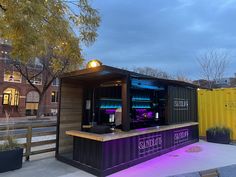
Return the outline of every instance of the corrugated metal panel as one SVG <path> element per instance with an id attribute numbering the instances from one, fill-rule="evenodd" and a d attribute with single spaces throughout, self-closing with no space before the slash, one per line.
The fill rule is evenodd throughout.
<path id="1" fill-rule="evenodd" d="M 187 88 L 181 87 L 169 86 L 168 89 L 168 114 L 167 118 L 168 118 L 167 122 L 168 124 L 181 123 L 186 122 L 197 121 L 197 96 L 196 89 L 194 88 Z"/>
<path id="2" fill-rule="evenodd" d="M 79 137 L 74 137 L 74 144 L 73 159 L 81 163 L 91 167 L 102 171 L 106 171 L 112 169 L 116 169 L 116 168 L 120 170 L 155 157 L 168 152 L 185 146 L 198 141 L 198 125 L 192 125 L 190 126 L 157 132 L 133 136 L 126 138 L 121 138 L 103 142 L 101 141 L 97 141 Z"/>
<path id="3" fill-rule="evenodd" d="M 199 126 L 199 130 L 200 136 L 206 136 L 206 130 L 211 127 L 218 126 L 224 126 L 230 128 L 232 131 L 231 139 L 236 140 L 236 88 L 225 88 L 223 89 L 218 89 L 208 90 L 202 89 L 198 90 L 198 104 Z"/>

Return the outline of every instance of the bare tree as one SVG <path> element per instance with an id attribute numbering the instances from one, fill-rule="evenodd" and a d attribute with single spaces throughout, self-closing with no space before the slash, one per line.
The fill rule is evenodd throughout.
<path id="1" fill-rule="evenodd" d="M 172 79 L 174 78 L 168 73 L 157 68 L 147 67 L 136 67 L 132 69 L 133 72 L 134 70 L 134 72 L 142 74 L 151 76 L 159 78 Z"/>
<path id="2" fill-rule="evenodd" d="M 176 76 L 175 74 L 175 79 L 179 81 L 182 81 L 192 83 L 192 80 L 183 72 L 177 72 Z"/>
<path id="3" fill-rule="evenodd" d="M 212 88 L 213 84 L 216 80 L 218 80 L 222 79 L 224 75 L 228 65 L 228 61 L 229 57 L 228 53 L 220 51 L 213 50 L 209 50 L 211 51 L 208 51 L 196 58 L 201 68 L 201 74 L 203 78 L 207 81 L 209 89 L 210 88 Z"/>

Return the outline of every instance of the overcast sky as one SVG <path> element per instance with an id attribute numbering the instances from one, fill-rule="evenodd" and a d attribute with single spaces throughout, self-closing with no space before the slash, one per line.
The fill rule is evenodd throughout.
<path id="1" fill-rule="evenodd" d="M 199 67 L 195 57 L 207 50 L 222 50 L 230 53 L 230 64 L 226 76 L 232 76 L 236 71 L 236 0 L 93 0 L 92 5 L 99 10 L 102 21 L 98 32 L 99 36 L 94 44 L 90 47 L 84 49 L 84 55 L 86 59 L 92 59 L 96 58 L 101 60 L 105 64 L 120 67 L 134 67 L 145 66 L 156 67 L 173 74 L 180 72 L 189 76 L 190 78 L 195 79 L 200 77 Z"/>

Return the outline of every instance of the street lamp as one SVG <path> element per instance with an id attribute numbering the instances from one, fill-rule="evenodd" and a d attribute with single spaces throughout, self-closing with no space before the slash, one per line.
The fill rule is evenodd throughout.
<path id="1" fill-rule="evenodd" d="M 102 62 L 98 60 L 92 60 L 88 62 L 86 68 L 94 68 L 102 65 Z"/>

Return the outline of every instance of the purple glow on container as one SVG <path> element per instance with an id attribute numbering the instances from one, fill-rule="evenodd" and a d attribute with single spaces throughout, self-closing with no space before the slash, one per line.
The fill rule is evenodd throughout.
<path id="1" fill-rule="evenodd" d="M 136 129 L 136 131 L 141 131 L 139 132 L 147 130 L 147 128 L 140 128 Z"/>
<path id="2" fill-rule="evenodd" d="M 151 111 L 146 110 L 148 109 L 136 109 L 137 115 L 137 119 L 149 118 L 153 118 L 154 117 L 154 113 Z"/>
<path id="3" fill-rule="evenodd" d="M 136 109 L 137 112 L 142 112 L 142 113 L 146 111 L 146 109 Z"/>
<path id="4" fill-rule="evenodd" d="M 146 113 L 147 115 L 146 114 L 147 118 L 152 118 L 153 116 L 153 112 L 150 111 Z"/>
<path id="5" fill-rule="evenodd" d="M 117 109 L 106 109 L 105 112 L 107 114 L 115 114 L 116 110 Z"/>

